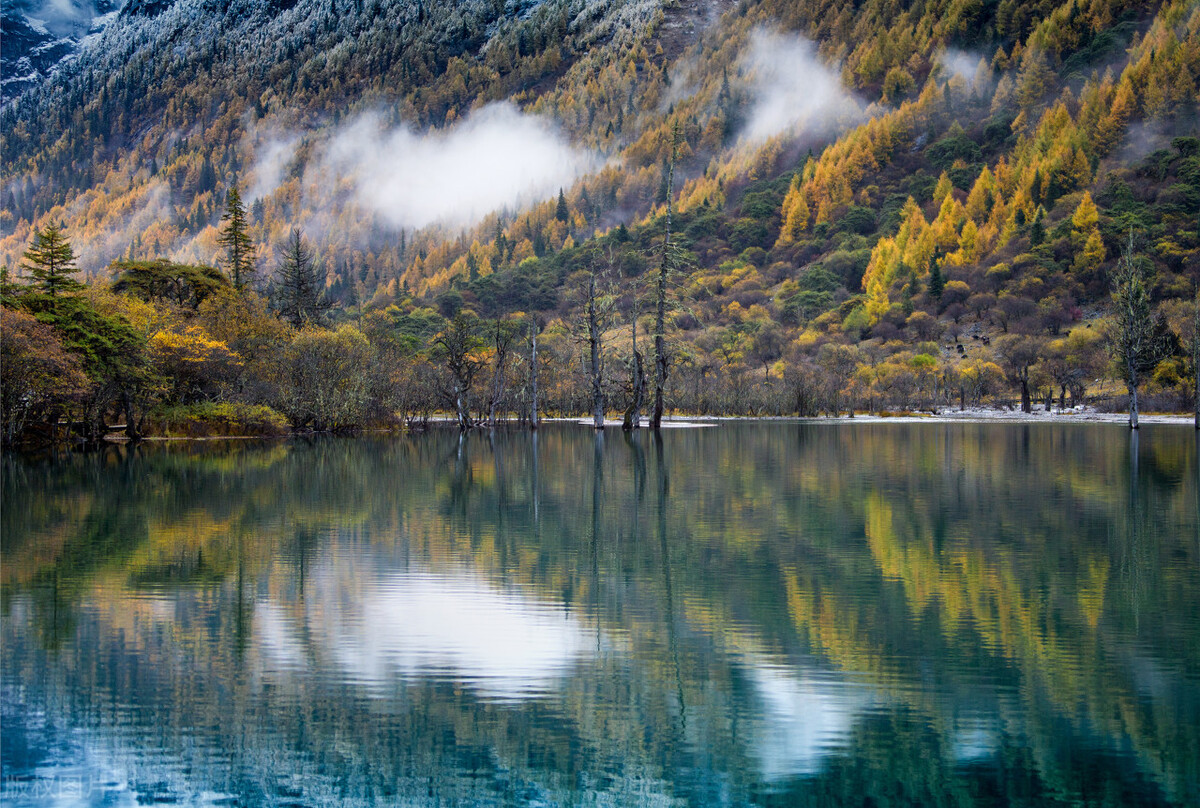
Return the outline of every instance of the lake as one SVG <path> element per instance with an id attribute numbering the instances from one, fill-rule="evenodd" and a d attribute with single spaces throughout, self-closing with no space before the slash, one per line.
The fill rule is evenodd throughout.
<path id="1" fill-rule="evenodd" d="M 3 457 L 0 796 L 5 805 L 830 805 L 1200 805 L 1200 533 L 1197 438 L 1192 428 L 1082 424 L 769 423 L 625 434 L 570 425 L 464 435 L 445 429 L 403 436 L 143 445 L 50 460 Z"/>

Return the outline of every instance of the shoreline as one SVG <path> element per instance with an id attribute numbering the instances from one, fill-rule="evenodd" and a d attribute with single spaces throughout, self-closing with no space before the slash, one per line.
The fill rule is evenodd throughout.
<path id="1" fill-rule="evenodd" d="M 1037 409 L 1030 413 L 1000 408 L 988 408 L 946 409 L 935 413 L 927 411 L 908 411 L 832 416 L 746 416 L 684 415 L 664 416 L 662 428 L 683 428 L 710 427 L 726 422 L 776 422 L 845 424 L 862 423 L 1093 423 L 1128 425 L 1128 413 L 1102 412 L 1086 407 L 1064 411 Z M 1194 427 L 1194 416 L 1190 413 L 1139 413 L 1139 424 L 1185 426 Z M 543 422 L 576 424 L 591 427 L 591 418 L 562 417 L 558 418 L 544 418 Z M 621 420 L 605 418 L 605 427 L 621 427 Z M 643 424 L 642 429 L 650 428 Z"/>
<path id="2" fill-rule="evenodd" d="M 693 421 L 790 421 L 812 423 L 975 423 L 979 422 L 1002 423 L 1096 423 L 1128 425 L 1128 413 L 1101 412 L 1088 407 L 1063 411 L 1036 409 L 1030 413 L 998 408 L 945 409 L 938 412 L 918 411 L 887 412 L 874 414 L 858 413 L 853 415 L 797 417 L 793 416 L 697 416 L 687 419 Z M 1193 414 L 1159 413 L 1139 413 L 1139 424 L 1195 427 Z"/>
<path id="3" fill-rule="evenodd" d="M 840 416 L 836 419 L 810 419 L 849 422 L 865 421 L 874 423 L 883 422 L 926 423 L 930 422 L 951 423 L 1075 423 L 1116 424 L 1128 427 L 1128 413 L 1108 413 L 1092 411 L 1071 412 L 1048 412 L 1036 410 L 1032 413 L 1004 410 L 967 410 L 963 411 L 955 410 L 936 413 L 910 413 L 894 415 L 870 415 Z M 1139 425 L 1168 425 L 1194 427 L 1193 415 L 1155 414 L 1139 414 Z"/>
<path id="4" fill-rule="evenodd" d="M 764 422 L 851 425 L 857 423 L 1008 423 L 1013 424 L 1046 423 L 1108 424 L 1128 425 L 1128 413 L 1102 412 L 1086 407 L 1064 411 L 1037 409 L 1030 413 L 996 408 L 947 409 L 937 413 L 909 411 L 904 412 L 829 416 L 744 416 L 680 415 L 664 416 L 662 429 L 712 428 L 727 422 Z M 325 434 L 309 432 L 279 435 L 239 435 L 151 436 L 141 439 L 146 442 L 177 442 L 200 441 L 287 439 Z M 1139 415 L 1139 424 L 1194 427 L 1193 414 L 1148 413 Z M 591 418 L 567 417 L 545 417 L 541 423 L 592 427 Z M 369 429 L 345 435 L 352 437 L 370 434 L 376 435 L 408 432 L 405 427 L 394 429 Z M 621 419 L 605 418 L 604 429 L 618 429 L 623 425 Z M 429 423 L 447 427 L 454 423 L 454 418 L 433 418 Z M 130 443 L 129 439 L 115 433 L 104 440 L 109 443 Z M 517 420 L 505 420 L 499 425 L 505 428 L 519 426 Z M 649 425 L 644 423 L 640 430 L 650 430 Z"/>

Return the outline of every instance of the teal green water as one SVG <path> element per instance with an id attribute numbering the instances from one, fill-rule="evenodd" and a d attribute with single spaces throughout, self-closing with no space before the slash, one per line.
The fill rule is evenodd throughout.
<path id="1" fill-rule="evenodd" d="M 1200 527 L 1196 436 L 1191 429 L 1149 425 L 1137 436 L 1108 425 L 740 423 L 632 436 L 562 424 L 531 434 L 433 432 L 400 437 L 147 446 L 50 461 L 3 458 L 0 795 L 5 805 L 758 805 L 1200 805 Z"/>

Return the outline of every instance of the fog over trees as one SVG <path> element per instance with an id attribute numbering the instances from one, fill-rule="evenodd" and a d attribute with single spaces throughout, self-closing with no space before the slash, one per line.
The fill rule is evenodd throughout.
<path id="1" fill-rule="evenodd" d="M 1199 11 L 1192 2 L 1001 4 L 934 10 L 761 0 L 711 15 L 695 6 L 629 2 L 589 10 L 554 0 L 513 18 L 492 5 L 381 2 L 340 7 L 304 0 L 265 18 L 256 4 L 121 12 L 70 65 L 1 108 L 6 186 L 0 190 L 0 256 L 7 267 L 3 305 L 52 328 L 53 341 L 8 340 L 5 350 L 43 344 L 47 357 L 75 356 L 83 373 L 21 400 L 23 433 L 97 438 L 108 428 L 191 431 L 268 429 L 354 429 L 450 415 L 464 428 L 534 413 L 657 422 L 665 414 L 814 415 L 977 407 L 1111 407 L 1191 412 L 1197 407 L 1193 306 L 1200 289 Z M 344 409 L 302 391 L 327 371 L 346 387 Z M 1132 321 L 1154 330 L 1132 365 L 1118 346 Z M 532 192 L 503 178 L 535 168 L 541 180 Z M 175 62 L 154 57 L 179 36 Z M 362 361 L 338 366 L 332 345 Z M 1121 277 L 1133 265 L 1140 273 L 1135 289 Z"/>

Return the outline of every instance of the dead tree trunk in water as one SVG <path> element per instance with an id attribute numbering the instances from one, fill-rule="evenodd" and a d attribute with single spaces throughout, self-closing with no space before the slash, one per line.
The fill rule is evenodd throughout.
<path id="1" fill-rule="evenodd" d="M 656 430 L 660 428 L 664 409 L 664 391 L 669 367 L 665 343 L 665 321 L 667 282 L 671 266 L 671 235 L 673 208 L 673 178 L 679 143 L 679 130 L 677 122 L 673 130 L 671 158 L 669 165 L 666 189 L 667 213 L 662 258 L 657 279 L 654 343 L 655 369 L 655 377 L 653 411 L 651 425 Z"/>
<path id="2" fill-rule="evenodd" d="M 604 402 L 602 380 L 602 341 L 599 314 L 597 310 L 596 272 L 594 266 L 588 277 L 587 305 L 588 327 L 588 339 L 590 350 L 590 361 L 593 427 L 601 430 L 604 425 Z"/>
<path id="3" fill-rule="evenodd" d="M 530 324 L 530 387 L 531 391 L 530 412 L 530 430 L 538 430 L 538 401 L 537 382 L 538 376 L 537 353 L 537 336 L 538 326 L 536 318 L 532 318 Z"/>
<path id="4" fill-rule="evenodd" d="M 645 375 L 642 356 L 637 347 L 637 312 L 636 307 L 631 317 L 632 347 L 632 359 L 631 398 L 630 403 L 624 414 L 624 418 L 622 428 L 627 431 L 640 428 L 641 409 L 644 402 L 645 390 Z"/>
<path id="5" fill-rule="evenodd" d="M 519 333 L 517 324 L 497 318 L 494 325 L 493 346 L 495 350 L 491 397 L 489 404 L 489 427 L 494 429 L 497 422 L 498 409 L 505 395 L 505 372 L 507 368 L 508 359 Z"/>
<path id="6" fill-rule="evenodd" d="M 1194 428 L 1200 431 L 1200 292 L 1197 292 L 1193 307 L 1192 332 L 1188 343 L 1192 360 L 1194 407 Z"/>

